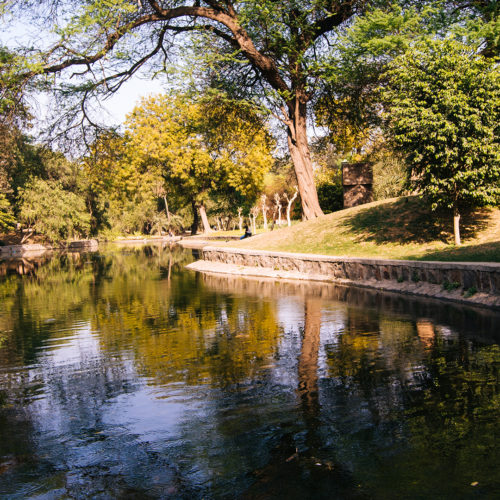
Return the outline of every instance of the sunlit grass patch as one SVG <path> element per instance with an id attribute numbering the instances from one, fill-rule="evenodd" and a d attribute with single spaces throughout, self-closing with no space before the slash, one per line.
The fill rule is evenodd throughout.
<path id="1" fill-rule="evenodd" d="M 419 260 L 473 261 L 500 262 L 500 209 L 488 208 L 463 213 L 461 225 L 464 245 L 457 247 L 453 245 L 453 227 L 451 214 L 444 211 L 434 212 L 416 197 L 405 197 L 396 199 L 384 200 L 336 212 L 311 221 L 302 222 L 289 228 L 275 229 L 245 240 L 230 243 L 231 246 L 256 249 L 345 256 Z"/>

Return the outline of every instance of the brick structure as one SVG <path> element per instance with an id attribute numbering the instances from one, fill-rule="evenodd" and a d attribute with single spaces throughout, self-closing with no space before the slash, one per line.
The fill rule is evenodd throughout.
<path id="1" fill-rule="evenodd" d="M 351 163 L 343 162 L 342 167 L 343 197 L 343 204 L 344 208 L 348 208 L 367 203 L 373 201 L 373 174 L 372 165 L 364 162 L 360 163 Z"/>

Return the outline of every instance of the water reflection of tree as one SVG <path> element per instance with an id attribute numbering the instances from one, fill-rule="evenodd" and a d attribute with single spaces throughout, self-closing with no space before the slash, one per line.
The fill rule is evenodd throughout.
<path id="1" fill-rule="evenodd" d="M 495 475 L 491 464 L 498 463 L 499 455 L 495 423 L 500 415 L 498 402 L 500 351 L 497 345 L 483 345 L 470 341 L 427 318 L 416 318 L 413 322 L 396 320 L 381 313 L 373 314 L 373 325 L 360 325 L 357 317 L 360 312 L 349 308 L 349 320 L 337 344 L 326 346 L 329 375 L 332 379 L 341 381 L 330 394 L 351 407 L 350 413 L 359 412 L 357 423 L 340 415 L 328 415 L 342 434 L 344 459 L 360 464 L 360 478 L 373 474 L 369 484 L 376 497 L 389 498 L 435 495 L 440 497 L 476 481 L 483 484 L 490 493 L 500 485 L 491 482 Z M 388 454 L 382 462 L 378 455 L 356 456 L 351 450 L 369 450 L 374 442 L 383 442 Z M 377 463 L 377 474 L 368 472 Z"/>
<path id="2" fill-rule="evenodd" d="M 94 444 L 103 430 L 99 408 L 112 397 L 132 389 L 125 367 L 139 371 L 155 385 L 180 381 L 208 385 L 206 405 L 212 411 L 214 440 L 234 440 L 235 419 L 255 427 L 242 436 L 258 436 L 255 445 L 271 448 L 268 463 L 257 469 L 246 498 L 262 498 L 287 493 L 290 498 L 341 496 L 351 498 L 361 495 L 352 477 L 364 483 L 375 497 L 438 496 L 450 492 L 458 481 L 483 483 L 488 495 L 499 486 L 492 482 L 499 459 L 497 441 L 499 348 L 454 332 L 454 325 L 482 338 L 498 324 L 498 315 L 427 303 L 362 290 L 205 277 L 181 270 L 190 256 L 160 248 L 122 250 L 113 255 L 65 257 L 21 282 L 9 275 L 0 287 L 5 313 L 0 313 L 0 321 L 5 340 L 0 349 L 1 365 L 36 361 L 37 348 L 51 335 L 70 336 L 75 322 L 88 321 L 93 332 L 99 332 L 101 355 L 109 361 L 101 365 L 83 364 L 74 371 L 46 371 L 42 378 L 10 380 L 16 412 L 46 384 L 54 398 L 53 406 L 74 417 L 67 427 L 78 438 Z M 272 377 L 265 367 L 282 348 L 274 298 L 283 294 L 304 296 L 304 325 L 297 367 L 298 383 L 296 407 L 290 406 L 293 420 L 298 413 L 300 422 L 274 420 L 279 403 L 258 406 L 258 397 L 294 398 L 293 388 L 285 396 L 276 389 L 244 395 L 237 386 Z M 342 301 L 343 329 L 324 343 L 327 367 L 319 367 L 321 310 L 331 300 Z M 260 410 L 243 419 L 244 408 L 231 423 L 225 416 L 226 406 L 236 402 L 254 402 Z M 200 432 L 191 452 L 212 465 L 209 448 Z M 132 459 L 148 459 L 130 446 L 126 449 Z M 282 438 L 277 444 L 261 438 L 267 432 Z M 443 480 L 443 471 L 449 475 L 448 484 Z M 94 429 L 82 428 L 94 421 Z M 19 432 L 33 433 L 29 426 Z M 224 466 L 234 467 L 228 458 Z M 193 426 L 192 416 L 185 425 Z M 324 368 L 327 376 L 318 377 Z"/>
<path id="3" fill-rule="evenodd" d="M 0 329 L 3 333 L 4 339 L 0 351 L 0 363 L 19 363 L 28 364 L 34 361 L 37 347 L 57 329 L 64 330 L 64 325 L 70 325 L 78 318 L 89 316 L 90 311 L 89 300 L 89 287 L 93 280 L 93 272 L 87 257 L 83 257 L 79 254 L 68 254 L 52 259 L 33 265 L 35 270 L 31 275 L 22 277 L 11 275 L 3 279 L 0 285 L 3 309 L 0 315 Z"/>
<path id="4" fill-rule="evenodd" d="M 306 419 L 310 418 L 314 419 L 318 417 L 319 413 L 318 371 L 318 361 L 320 342 L 321 312 L 321 300 L 314 299 L 306 299 L 305 304 L 304 327 L 301 350 L 298 365 L 298 379 L 299 383 L 298 390 L 299 396 L 301 400 L 301 406 L 305 415 Z"/>
<path id="5" fill-rule="evenodd" d="M 491 493 L 499 487 L 492 480 L 498 457 L 495 423 L 499 417 L 498 392 L 498 346 L 484 345 L 455 334 L 452 325 L 469 333 L 469 338 L 491 338 L 499 317 L 486 311 L 461 310 L 455 306 L 354 291 L 342 297 L 342 290 L 314 289 L 311 297 L 302 285 L 244 282 L 237 289 L 238 293 L 290 293 L 306 291 L 305 320 L 298 366 L 300 407 L 304 416 L 305 433 L 284 434 L 272 452 L 267 465 L 254 471 L 255 481 L 243 498 L 260 498 L 282 494 L 291 498 L 309 496 L 317 484 L 329 485 L 323 492 L 313 491 L 317 498 L 330 495 L 350 498 L 363 495 L 353 482 L 351 474 L 340 464 L 351 463 L 353 476 L 375 497 L 388 498 L 437 494 L 445 495 L 477 480 Z M 344 328 L 333 344 L 327 344 L 328 379 L 318 381 L 319 297 L 337 296 L 353 304 L 347 307 Z M 221 283 L 226 286 L 228 280 L 211 277 L 210 282 L 214 289 Z M 373 450 L 380 450 L 381 442 L 384 458 Z M 329 427 L 338 438 L 328 436 Z M 309 487 L 308 493 L 302 490 L 304 483 Z M 318 478 L 311 487 L 311 477 Z"/>
<path id="6" fill-rule="evenodd" d="M 169 271 L 182 269 L 184 265 L 190 261 L 190 255 L 180 249 L 170 250 L 156 246 L 148 251 L 146 247 L 129 249 L 125 252 L 121 249 L 111 249 L 104 254 L 78 253 L 67 253 L 30 260 L 32 272 L 28 275 L 21 277 L 16 274 L 8 274 L 0 281 L 0 297 L 2 304 L 0 311 L 0 361 L 3 365 L 20 363 L 29 364 L 34 361 L 38 347 L 56 331 L 59 337 L 71 336 L 71 328 L 75 322 L 81 323 L 94 317 L 95 305 L 99 301 L 103 289 L 108 292 L 107 299 L 111 307 L 114 302 L 111 296 L 113 287 L 138 287 L 150 280 L 162 280 Z M 146 258 L 147 253 L 153 258 Z"/>
<path id="7" fill-rule="evenodd" d="M 18 496 L 20 486 L 29 481 L 30 492 L 74 498 L 101 497 L 104 491 L 109 498 L 148 498 L 152 491 L 157 493 L 153 498 L 161 497 L 165 491 L 176 488 L 181 482 L 174 457 L 161 454 L 123 428 L 123 421 L 115 422 L 105 417 L 115 398 L 136 389 L 137 376 L 131 365 L 120 360 L 105 360 L 88 358 L 73 364 L 54 366 L 46 362 L 29 370 L 2 378 L 1 385 L 5 390 L 5 406 L 0 402 L 0 492 L 9 498 Z M 184 485 L 183 493 L 189 494 L 189 486 Z M 33 387 L 35 379 L 38 387 Z"/>
<path id="8" fill-rule="evenodd" d="M 256 301 L 207 291 L 204 287 L 199 274 L 183 273 L 173 274 L 170 282 L 146 282 L 140 286 L 126 286 L 118 278 L 113 281 L 113 292 L 102 291 L 101 300 L 96 305 L 95 326 L 100 332 L 103 349 L 115 351 L 132 347 L 140 372 L 146 376 L 154 378 L 155 384 L 183 381 L 193 384 L 206 383 L 222 386 L 252 379 L 260 367 L 275 351 L 281 331 L 275 317 L 274 305 L 269 301 Z M 113 305 L 106 299 L 108 295 L 113 298 Z"/>
<path id="9" fill-rule="evenodd" d="M 320 298 L 324 300 L 349 305 L 373 315 L 382 312 L 384 317 L 398 318 L 403 322 L 414 320 L 418 318 L 431 318 L 437 324 L 445 325 L 469 337 L 484 343 L 500 342 L 500 315 L 493 309 L 483 308 L 465 307 L 461 304 L 434 299 L 425 299 L 420 297 L 408 296 L 397 293 L 381 292 L 375 290 L 322 283 L 303 281 L 291 281 L 244 277 L 231 277 L 220 275 L 203 275 L 203 281 L 206 286 L 214 291 L 218 290 L 224 293 L 243 293 L 249 295 L 271 297 L 295 296 Z"/>
<path id="10" fill-rule="evenodd" d="M 143 250 L 133 249 L 123 259 L 116 255 L 63 255 L 37 268 L 37 272 L 27 277 L 7 276 L 0 285 L 0 295 L 3 299 L 0 323 L 5 340 L 0 349 L 0 366 L 18 365 L 24 368 L 1 370 L 0 382 L 0 492 L 14 495 L 20 484 L 30 478 L 32 488 L 55 489 L 77 498 L 106 492 L 117 499 L 137 494 L 142 497 L 157 486 L 160 492 L 176 485 L 178 480 L 175 463 L 150 451 L 145 444 L 137 442 L 125 433 L 119 432 L 103 420 L 103 408 L 117 396 L 132 390 L 137 377 L 133 364 L 127 361 L 126 346 L 112 353 L 95 351 L 87 353 L 79 351 L 78 332 L 83 326 L 89 339 L 88 325 L 96 316 L 104 291 L 107 304 L 114 305 L 111 283 L 118 273 L 122 278 L 120 282 L 134 298 L 145 296 L 133 291 L 147 281 L 155 281 L 161 291 L 164 270 L 176 273 L 190 257 L 180 252 L 175 255 L 154 253 L 146 259 Z M 137 490 L 130 486 L 139 479 L 141 486 Z M 68 358 L 59 357 L 67 346 Z"/>
<path id="11" fill-rule="evenodd" d="M 471 310 L 432 301 L 424 301 L 362 290 L 288 283 L 261 282 L 256 280 L 238 280 L 211 276 L 204 279 L 211 288 L 229 290 L 239 294 L 264 296 L 297 294 L 305 297 L 305 320 L 298 366 L 299 382 L 298 393 L 305 429 L 295 428 L 292 434 L 285 432 L 271 453 L 268 464 L 255 471 L 253 484 L 243 497 L 262 498 L 286 493 L 290 498 L 310 495 L 316 484 L 330 485 L 324 490 L 315 492 L 317 498 L 330 495 L 350 498 L 362 494 L 352 481 L 354 476 L 374 497 L 432 496 L 433 491 L 446 496 L 454 487 L 449 484 L 462 481 L 461 477 L 472 478 L 481 465 L 484 471 L 476 476 L 484 481 L 496 476 L 491 469 L 499 461 L 493 424 L 498 418 L 498 361 L 497 346 L 482 345 L 454 333 L 454 327 L 480 339 L 489 337 L 497 331 L 498 316 L 487 311 Z M 343 329 L 324 344 L 327 359 L 328 376 L 318 381 L 319 299 L 347 301 Z M 458 472 L 452 471 L 453 455 L 460 457 Z M 469 364 L 470 356 L 476 353 L 482 361 Z M 489 483 L 487 491 L 494 491 L 496 485 Z M 349 464 L 352 474 L 340 464 Z M 439 452 L 445 449 L 445 461 Z M 311 487 L 311 476 L 317 479 Z M 480 449 L 487 456 L 479 457 Z"/>
<path id="12" fill-rule="evenodd" d="M 412 452 L 411 461 L 419 468 L 426 470 L 431 476 L 430 485 L 439 488 L 438 468 L 442 479 L 443 469 L 455 479 L 466 485 L 477 482 L 489 492 L 500 492 L 500 479 L 496 472 L 500 457 L 498 434 L 498 423 L 500 415 L 500 379 L 499 375 L 500 361 L 500 348 L 496 345 L 485 346 L 475 345 L 459 337 L 452 342 L 438 333 L 436 346 L 429 354 L 427 361 L 429 377 L 417 386 L 407 390 L 411 403 L 406 407 Z M 420 477 L 420 482 L 412 487 L 416 490 L 424 481 Z M 422 459 L 424 453 L 427 459 Z"/>
<path id="13" fill-rule="evenodd" d="M 298 404 L 303 420 L 302 426 L 298 426 L 291 432 L 285 432 L 278 443 L 271 452 L 269 463 L 253 472 L 254 482 L 239 498 L 248 499 L 281 498 L 297 499 L 342 498 L 366 498 L 359 485 L 355 481 L 351 472 L 343 464 L 336 460 L 335 453 L 330 453 L 326 457 L 322 431 L 323 426 L 319 384 L 319 359 L 322 306 L 324 302 L 319 298 L 305 295 L 304 300 L 304 326 L 302 330 L 300 351 L 297 364 L 298 384 L 297 392 Z"/>
<path id="14" fill-rule="evenodd" d="M 59 338 L 71 337 L 73 323 L 90 322 L 92 331 L 99 332 L 103 350 L 112 354 L 133 350 L 140 371 L 163 382 L 185 380 L 194 383 L 211 380 L 219 386 L 252 377 L 260 363 L 274 353 L 280 332 L 271 302 L 254 301 L 247 307 L 245 300 L 205 291 L 200 274 L 184 272 L 184 265 L 191 260 L 190 253 L 178 248 L 143 247 L 112 249 L 103 254 L 67 254 L 55 257 L 38 266 L 35 273 L 22 279 L 12 276 L 6 277 L 0 287 L 4 307 L 0 319 L 1 342 L 0 359 L 4 363 L 32 363 L 41 344 L 56 331 Z"/>

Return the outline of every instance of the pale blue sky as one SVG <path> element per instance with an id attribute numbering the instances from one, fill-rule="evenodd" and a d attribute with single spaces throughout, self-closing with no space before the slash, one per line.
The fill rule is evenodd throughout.
<path id="1" fill-rule="evenodd" d="M 120 89 L 115 95 L 101 102 L 103 111 L 98 118 L 107 125 L 119 125 L 125 120 L 125 116 L 131 111 L 140 98 L 148 95 L 161 93 L 165 90 L 160 79 L 145 79 L 134 76 L 125 84 Z M 31 44 L 35 46 L 41 43 L 47 43 L 50 37 L 48 33 L 43 33 L 37 28 L 18 20 L 2 24 L 0 31 L 0 43 L 9 47 L 15 47 L 21 45 L 27 45 Z M 42 119 L 45 117 L 48 104 L 48 99 L 44 96 L 32 96 L 32 103 L 34 108 L 34 112 L 37 118 Z"/>
<path id="2" fill-rule="evenodd" d="M 131 111 L 140 98 L 148 95 L 161 93 L 164 89 L 159 80 L 147 80 L 136 77 L 132 77 L 126 84 L 124 84 L 118 92 L 110 98 L 102 102 L 103 108 L 108 112 L 110 116 L 109 120 L 103 117 L 108 125 L 115 125 L 123 123 L 126 115 Z"/>

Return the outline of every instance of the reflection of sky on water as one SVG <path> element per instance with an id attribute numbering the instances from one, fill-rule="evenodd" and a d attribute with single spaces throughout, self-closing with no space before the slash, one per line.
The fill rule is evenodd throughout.
<path id="1" fill-rule="evenodd" d="M 91 324 L 88 321 L 75 323 L 69 328 L 59 330 L 53 333 L 54 337 L 44 340 L 39 350 L 39 362 L 54 367 L 61 365 L 67 365 L 79 363 L 84 364 L 87 360 L 91 360 L 99 357 L 100 353 L 99 338 L 92 330 Z"/>

